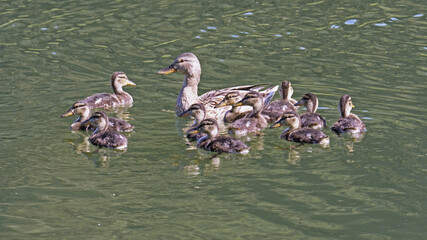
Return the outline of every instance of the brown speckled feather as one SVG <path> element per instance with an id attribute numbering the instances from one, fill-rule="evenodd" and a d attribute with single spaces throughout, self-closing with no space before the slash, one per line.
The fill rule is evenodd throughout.
<path id="1" fill-rule="evenodd" d="M 300 128 L 293 130 L 289 131 L 285 131 L 279 138 L 300 143 L 318 143 L 322 140 L 328 137 L 328 136 L 321 131 L 317 130 L 318 129 L 306 128 Z"/>

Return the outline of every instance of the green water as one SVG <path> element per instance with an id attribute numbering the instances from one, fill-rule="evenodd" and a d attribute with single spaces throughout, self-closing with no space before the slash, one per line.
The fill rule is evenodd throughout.
<path id="1" fill-rule="evenodd" d="M 195 1 L 1 1 L 0 24 L 0 83 L 0 239 L 424 239 L 427 232 L 426 186 L 427 180 L 426 121 L 427 33 L 425 1 Z M 360 141 L 337 136 L 327 129 L 331 142 L 329 149 L 306 145 L 289 151 L 290 144 L 277 138 L 283 129 L 267 129 L 259 136 L 250 136 L 247 143 L 252 149 L 248 156 L 222 154 L 217 158 L 186 143 L 181 130 L 192 120 L 174 117 L 175 100 L 182 85 L 183 76 L 179 74 L 160 76 L 154 73 L 168 65 L 182 52 L 195 52 L 203 66 L 199 93 L 218 88 L 247 84 L 292 82 L 295 99 L 310 91 L 319 97 L 321 114 L 331 126 L 339 116 L 338 101 L 343 93 L 352 96 L 355 113 L 366 123 L 368 131 Z M 59 118 L 75 101 L 95 93 L 111 91 L 108 78 L 114 71 L 124 71 L 137 86 L 125 88 L 135 99 L 133 107 L 108 114 L 126 119 L 136 127 L 134 132 L 126 134 L 130 143 L 126 152 L 103 149 L 98 152 L 84 140 L 89 133 L 71 132 L 68 128 L 74 118 Z"/>

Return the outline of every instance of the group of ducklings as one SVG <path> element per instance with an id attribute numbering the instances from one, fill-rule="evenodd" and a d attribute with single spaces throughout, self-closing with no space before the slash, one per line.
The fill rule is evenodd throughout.
<path id="1" fill-rule="evenodd" d="M 300 101 L 292 100 L 293 89 L 289 81 L 283 81 L 280 86 L 275 86 L 264 89 L 265 84 L 239 86 L 206 92 L 199 96 L 198 89 L 201 73 L 201 67 L 198 58 L 192 53 L 183 53 L 178 56 L 170 66 L 157 72 L 157 74 L 163 75 L 175 72 L 184 73 L 184 82 L 176 102 L 175 114 L 180 117 L 191 116 L 195 120 L 186 133 L 186 137 L 191 141 L 196 141 L 199 148 L 214 152 L 247 153 L 250 149 L 244 142 L 229 135 L 242 136 L 251 133 L 257 133 L 269 126 L 276 127 L 284 125 L 290 126 L 281 134 L 280 138 L 290 141 L 302 143 L 319 143 L 327 146 L 330 138 L 319 129 L 326 127 L 326 120 L 316 113 L 318 106 L 318 99 L 314 93 L 306 93 Z M 131 131 L 134 127 L 125 121 L 108 116 L 105 112 L 98 111 L 91 114 L 92 109 L 101 108 L 130 107 L 133 102 L 132 97 L 122 89 L 125 85 L 137 85 L 129 80 L 123 72 L 115 72 L 111 77 L 111 83 L 114 93 L 99 93 L 78 101 L 65 113 L 61 117 L 75 115 L 79 116 L 69 128 L 76 130 L 88 130 L 93 132 L 89 139 L 91 143 L 97 146 L 124 149 L 128 146 L 126 137 L 118 132 Z M 341 97 L 339 105 L 341 116 L 332 126 L 332 130 L 337 133 L 360 133 L 366 130 L 364 123 L 354 114 L 350 113 L 353 106 L 350 96 L 345 95 Z M 225 126 L 227 123 L 228 135 L 221 135 L 220 126 Z M 300 106 L 306 107 L 307 112 L 303 114 L 298 114 L 296 109 Z M 280 100 L 271 101 L 278 89 L 281 96 Z"/>
<path id="2" fill-rule="evenodd" d="M 184 73 L 184 83 L 176 102 L 176 108 L 175 112 L 177 116 L 190 116 L 194 118 L 194 123 L 186 132 L 187 138 L 191 141 L 197 141 L 197 147 L 210 151 L 216 152 L 245 153 L 250 149 L 244 142 L 229 135 L 245 135 L 249 133 L 256 133 L 268 127 L 276 127 L 284 125 L 290 126 L 280 135 L 280 139 L 301 143 L 318 143 L 326 147 L 329 143 L 329 137 L 319 129 L 326 128 L 326 120 L 316 112 L 318 105 L 318 97 L 312 93 L 305 93 L 300 101 L 292 99 L 293 89 L 289 81 L 282 81 L 279 92 L 281 96 L 280 100 L 271 101 L 279 86 L 263 89 L 263 85 L 247 85 L 210 91 L 198 97 L 198 85 L 200 81 L 201 67 L 198 58 L 192 53 L 183 53 L 177 57 L 170 66 L 156 73 L 163 75 L 175 72 Z M 331 129 L 338 134 L 347 133 L 356 134 L 366 130 L 365 125 L 357 115 L 350 113 L 353 106 L 350 95 L 342 95 L 339 106 L 341 117 L 333 124 Z M 228 135 L 220 135 L 219 123 L 228 124 Z M 307 112 L 299 115 L 296 109 L 300 106 L 306 107 Z"/>
<path id="3" fill-rule="evenodd" d="M 75 115 L 79 117 L 71 124 L 70 129 L 77 130 L 94 131 L 88 139 L 91 143 L 99 147 L 108 147 L 120 149 L 126 149 L 128 142 L 127 138 L 119 132 L 132 131 L 135 127 L 124 120 L 118 119 L 113 117 L 109 117 L 104 111 L 98 111 L 91 114 L 92 110 L 99 108 L 109 109 L 119 107 L 130 107 L 133 102 L 132 96 L 123 90 L 123 86 L 129 85 L 134 86 L 136 84 L 128 79 L 124 72 L 114 72 L 111 77 L 111 84 L 114 93 L 99 93 L 78 101 L 73 104 L 61 117 L 65 117 Z"/>

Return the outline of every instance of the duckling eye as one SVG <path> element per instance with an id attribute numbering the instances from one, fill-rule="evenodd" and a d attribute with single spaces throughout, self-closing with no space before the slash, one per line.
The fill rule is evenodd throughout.
<path id="1" fill-rule="evenodd" d="M 182 63 L 186 60 L 183 59 L 180 59 L 179 62 Z"/>

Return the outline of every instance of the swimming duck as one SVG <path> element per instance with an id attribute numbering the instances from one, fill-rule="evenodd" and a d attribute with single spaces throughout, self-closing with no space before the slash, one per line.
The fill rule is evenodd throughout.
<path id="1" fill-rule="evenodd" d="M 85 124 L 81 124 L 90 118 L 90 114 L 91 110 L 86 103 L 82 102 L 75 102 L 72 106 L 67 112 L 61 115 L 61 117 L 66 117 L 74 115 L 80 116 L 71 124 L 70 129 L 73 130 L 85 130 L 94 131 L 97 127 L 89 122 Z M 109 117 L 108 130 L 115 131 L 130 131 L 135 127 L 125 121 L 114 117 Z"/>
<path id="2" fill-rule="evenodd" d="M 228 136 L 220 136 L 219 131 L 218 124 L 216 120 L 208 118 L 202 121 L 198 127 L 193 132 L 202 132 L 206 134 L 206 135 L 200 138 L 197 142 L 197 147 L 204 149 L 204 150 L 221 153 L 225 152 L 228 153 L 240 153 L 245 154 L 249 152 L 249 148 L 246 144 L 239 140 Z"/>
<path id="3" fill-rule="evenodd" d="M 285 112 L 294 111 L 296 110 L 296 107 L 293 105 L 298 102 L 296 100 L 292 98 L 293 91 L 294 91 L 292 87 L 290 82 L 285 80 L 281 84 L 279 90 L 280 95 L 282 99 L 273 101 L 267 105 L 266 106 L 262 112 L 266 119 L 269 123 L 273 123 L 277 121 Z"/>
<path id="4" fill-rule="evenodd" d="M 318 129 L 322 128 L 326 126 L 326 121 L 323 117 L 316 113 L 316 111 L 318 107 L 318 99 L 316 95 L 312 93 L 308 93 L 304 94 L 301 100 L 294 104 L 296 106 L 304 106 L 307 108 L 307 112 L 303 114 L 299 115 L 302 121 L 301 125 L 304 129 L 304 127 L 308 127 L 316 129 Z"/>
<path id="5" fill-rule="evenodd" d="M 124 72 L 114 72 L 111 77 L 111 85 L 113 89 L 114 93 L 99 93 L 88 97 L 82 100 L 77 101 L 82 102 L 87 104 L 91 108 L 110 108 L 127 106 L 131 106 L 133 102 L 132 96 L 123 90 L 122 87 L 128 85 L 135 86 L 136 84 L 128 79 Z"/>
<path id="6" fill-rule="evenodd" d="M 278 121 L 271 126 L 271 128 L 277 127 L 285 125 L 291 126 L 283 132 L 280 136 L 280 138 L 286 140 L 301 143 L 309 143 L 311 144 L 318 143 L 324 146 L 329 145 L 329 137 L 320 130 L 307 127 L 301 127 L 301 120 L 296 112 L 288 112 L 283 115 Z"/>
<path id="7" fill-rule="evenodd" d="M 350 112 L 351 110 L 354 106 L 352 103 L 351 97 L 348 95 L 343 95 L 340 100 L 339 106 L 340 114 L 341 112 L 341 117 L 332 125 L 331 130 L 337 133 L 337 134 L 346 133 L 350 133 L 354 134 L 361 133 L 366 130 L 366 127 L 362 120 L 356 115 Z"/>
<path id="8" fill-rule="evenodd" d="M 186 136 L 190 141 L 194 141 L 206 135 L 205 133 L 201 132 L 192 132 L 200 125 L 201 121 L 205 119 L 206 115 L 206 111 L 204 105 L 199 103 L 195 103 L 190 106 L 187 110 L 178 115 L 180 117 L 187 116 L 187 115 L 192 117 L 195 119 L 193 125 L 190 126 L 186 132 Z"/>
<path id="9" fill-rule="evenodd" d="M 243 135 L 250 133 L 258 132 L 265 128 L 268 124 L 265 118 L 260 114 L 263 108 L 263 101 L 259 93 L 255 91 L 251 91 L 245 95 L 243 99 L 232 106 L 236 106 L 247 105 L 252 106 L 252 112 L 246 117 L 239 119 L 232 123 L 228 125 L 229 132 L 230 134 Z"/>
<path id="10" fill-rule="evenodd" d="M 225 96 L 223 100 L 215 106 L 215 108 L 227 106 L 232 106 L 231 109 L 225 112 L 223 121 L 226 123 L 231 123 L 237 120 L 247 116 L 252 111 L 252 107 L 247 106 L 249 107 L 243 108 L 246 106 L 235 106 L 233 105 L 242 100 L 242 97 L 236 92 L 230 92 L 225 95 Z"/>
<path id="11" fill-rule="evenodd" d="M 126 149 L 128 141 L 126 137 L 118 132 L 108 130 L 108 126 L 109 118 L 104 112 L 96 112 L 86 121 L 90 121 L 92 125 L 98 126 L 89 138 L 89 141 L 93 144 L 100 147 L 107 147 L 119 149 Z"/>
<path id="12" fill-rule="evenodd" d="M 164 75 L 176 72 L 184 73 L 184 79 L 183 86 L 177 98 L 175 112 L 178 115 L 190 107 L 194 103 L 200 103 L 204 105 L 206 109 L 207 117 L 218 119 L 222 120 L 226 111 L 228 111 L 232 107 L 214 108 L 224 97 L 228 93 L 234 91 L 243 96 L 249 91 L 260 85 L 253 85 L 239 86 L 228 88 L 210 91 L 198 96 L 198 85 L 200 81 L 201 69 L 200 63 L 197 57 L 192 53 L 183 53 L 177 57 L 173 63 L 168 67 L 157 72 L 157 74 Z M 272 98 L 277 90 L 278 86 L 274 86 L 261 92 L 264 98 Z"/>

